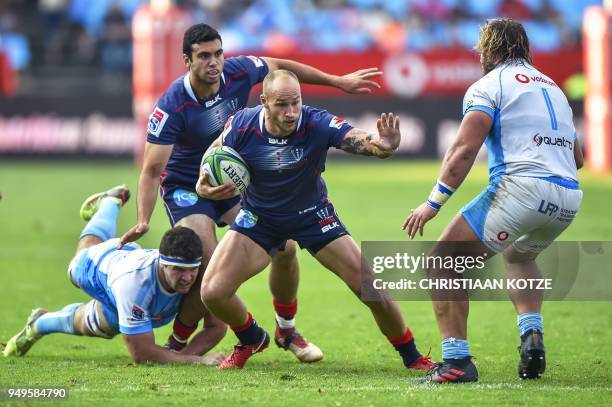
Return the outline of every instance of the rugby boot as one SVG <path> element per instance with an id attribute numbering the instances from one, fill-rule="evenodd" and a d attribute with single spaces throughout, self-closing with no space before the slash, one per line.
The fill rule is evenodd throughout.
<path id="1" fill-rule="evenodd" d="M 245 345 L 239 342 L 234 348 L 232 352 L 218 367 L 219 369 L 236 368 L 242 369 L 250 357 L 257 353 L 264 351 L 269 345 L 270 337 L 264 330 L 262 338 L 259 343 L 252 345 Z"/>
<path id="2" fill-rule="evenodd" d="M 290 335 L 283 336 L 279 327 L 277 326 L 275 333 L 275 342 L 278 347 L 287 351 L 287 350 L 294 354 L 299 361 L 305 363 L 312 363 L 317 362 L 323 359 L 324 355 L 320 348 L 306 339 L 296 330 L 289 334 Z"/>
<path id="3" fill-rule="evenodd" d="M 428 371 L 437 366 L 437 363 L 432 361 L 431 357 L 429 355 L 423 355 L 419 356 L 416 360 L 411 363 L 406 365 L 407 369 L 424 370 L 428 370 Z"/>
<path id="4" fill-rule="evenodd" d="M 471 360 L 463 366 L 459 366 L 445 361 L 438 364 L 428 371 L 426 375 L 423 377 L 422 381 L 426 383 L 461 383 L 476 382 L 478 379 L 478 373 L 475 365 L 474 365 Z"/>
<path id="5" fill-rule="evenodd" d="M 108 197 L 115 198 L 120 206 L 122 206 L 130 199 L 130 192 L 128 187 L 124 184 L 114 187 L 104 192 L 99 192 L 88 197 L 83 203 L 80 209 L 80 215 L 83 220 L 88 221 L 92 218 L 99 208 L 100 203 L 103 198 Z"/>
<path id="6" fill-rule="evenodd" d="M 33 310 L 27 320 L 25 327 L 17 334 L 10 339 L 3 350 L 3 354 L 5 357 L 14 356 L 24 356 L 29 350 L 42 336 L 35 328 L 35 323 L 40 317 L 48 312 L 46 309 L 38 308 Z"/>
<path id="7" fill-rule="evenodd" d="M 520 359 L 518 367 L 518 374 L 520 379 L 539 379 L 544 372 L 546 365 L 545 354 L 545 350 L 543 342 L 543 334 L 534 328 L 524 334 L 521 338 L 521 344 L 518 348 L 520 355 Z"/>

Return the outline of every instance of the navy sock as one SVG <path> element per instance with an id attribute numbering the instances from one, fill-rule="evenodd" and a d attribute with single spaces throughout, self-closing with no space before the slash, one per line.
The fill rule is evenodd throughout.
<path id="1" fill-rule="evenodd" d="M 248 317 L 247 321 L 244 325 L 236 327 L 231 327 L 235 334 L 238 338 L 241 344 L 248 345 L 253 345 L 257 344 L 261 341 L 264 334 L 264 330 L 259 327 L 257 323 L 252 317 L 251 313 L 248 313 Z"/>
<path id="2" fill-rule="evenodd" d="M 416 346 L 413 335 L 410 329 L 407 329 L 405 334 L 401 337 L 395 338 L 388 338 L 389 341 L 399 353 L 403 360 L 404 365 L 408 366 L 418 359 L 421 355 Z"/>

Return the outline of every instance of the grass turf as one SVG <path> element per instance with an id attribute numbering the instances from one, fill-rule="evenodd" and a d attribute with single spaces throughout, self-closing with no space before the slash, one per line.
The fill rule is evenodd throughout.
<path id="1" fill-rule="evenodd" d="M 337 278 L 317 264 L 306 252 L 299 252 L 301 270 L 299 329 L 325 351 L 325 361 L 312 365 L 299 364 L 291 355 L 274 347 L 253 358 L 244 371 L 223 371 L 201 366 L 133 366 L 121 339 L 107 340 L 56 335 L 44 338 L 23 358 L 0 359 L 0 387 L 31 386 L 57 386 L 70 388 L 69 404 L 102 403 L 138 405 L 204 403 L 211 405 L 257 404 L 278 405 L 371 405 L 376 406 L 445 403 L 460 404 L 602 405 L 612 403 L 612 380 L 609 372 L 612 365 L 612 313 L 608 302 L 549 302 L 544 307 L 548 367 L 541 381 L 519 381 L 516 374 L 518 338 L 514 311 L 510 302 L 473 302 L 469 322 L 470 343 L 482 380 L 474 385 L 430 387 L 415 383 L 421 373 L 404 370 L 398 357 L 378 331 L 369 313 Z M 32 307 L 43 306 L 53 310 L 88 297 L 70 284 L 65 273 L 83 223 L 77 215 L 82 200 L 90 194 L 125 181 L 135 190 L 139 172 L 129 163 L 66 164 L 13 162 L 0 164 L 0 256 L 0 340 L 5 341 L 20 330 Z M 330 162 L 325 175 L 332 199 L 342 219 L 357 240 L 405 240 L 400 225 L 407 213 L 427 196 L 438 173 L 439 163 L 362 160 L 351 162 Z M 612 224 L 608 217 L 612 186 L 612 176 L 597 176 L 586 171 L 580 174 L 584 198 L 580 215 L 563 236 L 562 240 L 612 240 Z M 400 305 L 423 353 L 431 347 L 434 359 L 440 358 L 439 335 L 429 302 L 404 302 Z M 457 210 L 486 185 L 486 168 L 478 166 L 433 222 L 427 225 L 423 239 L 434 241 Z M 246 283 L 239 292 L 259 322 L 268 332 L 274 329 L 273 311 L 265 272 Z M 161 206 L 157 206 L 149 233 L 139 242 L 153 248 L 168 224 Z M 135 199 L 121 213 L 118 230 L 123 233 L 135 220 Z M 236 339 L 229 333 L 217 349 L 228 352 Z M 163 343 L 171 328 L 165 327 L 156 331 L 158 343 Z"/>

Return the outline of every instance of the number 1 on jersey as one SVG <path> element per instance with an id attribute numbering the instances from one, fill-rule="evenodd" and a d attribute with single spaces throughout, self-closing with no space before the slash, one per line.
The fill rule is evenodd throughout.
<path id="1" fill-rule="evenodd" d="M 541 87 L 542 91 L 542 92 L 550 117 L 552 130 L 558 130 L 558 125 L 557 120 L 552 102 L 548 93 L 547 89 Z"/>

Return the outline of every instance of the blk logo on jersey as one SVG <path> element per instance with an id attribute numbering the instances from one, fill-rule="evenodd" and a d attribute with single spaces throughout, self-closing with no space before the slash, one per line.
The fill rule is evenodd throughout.
<path id="1" fill-rule="evenodd" d="M 196 204 L 198 200 L 198 196 L 195 192 L 182 189 L 177 189 L 173 194 L 173 198 L 177 206 L 182 207 L 187 207 L 192 206 Z"/>
<path id="2" fill-rule="evenodd" d="M 345 119 L 334 116 L 330 122 L 328 127 L 332 127 L 337 129 L 341 129 L 342 125 L 346 124 L 347 122 Z"/>
<path id="3" fill-rule="evenodd" d="M 158 107 L 157 106 L 151 115 L 150 114 L 148 125 L 148 132 L 156 137 L 159 137 L 165 123 L 168 119 L 169 115 Z"/>
<path id="4" fill-rule="evenodd" d="M 268 138 L 268 140 L 269 144 L 278 145 L 287 145 L 288 143 L 288 139 L 286 138 Z"/>
<path id="5" fill-rule="evenodd" d="M 221 100 L 222 100 L 221 95 L 217 95 L 213 100 L 208 101 L 205 103 L 205 107 L 208 108 L 212 106 Z"/>

